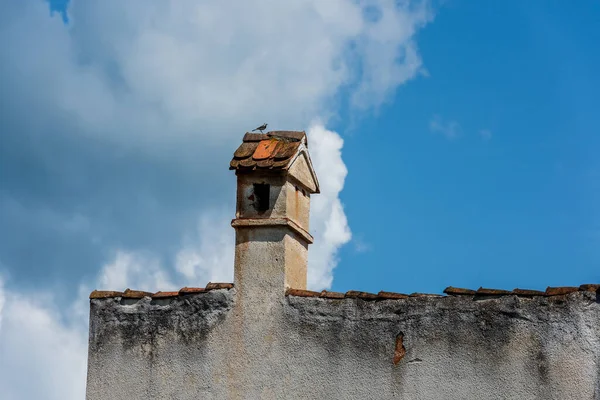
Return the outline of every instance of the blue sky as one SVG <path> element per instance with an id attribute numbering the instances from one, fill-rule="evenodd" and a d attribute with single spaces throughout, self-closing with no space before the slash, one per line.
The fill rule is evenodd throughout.
<path id="1" fill-rule="evenodd" d="M 354 235 L 364 240 L 370 250 L 360 253 L 351 245 L 341 250 L 342 261 L 335 274 L 334 289 L 360 286 L 363 290 L 436 291 L 448 285 L 476 288 L 480 286 L 510 289 L 517 287 L 544 288 L 548 285 L 571 285 L 600 280 L 598 249 L 598 147 L 600 143 L 599 81 L 600 3 L 591 1 L 567 2 L 529 1 L 488 2 L 450 1 L 438 10 L 435 21 L 420 31 L 416 38 L 429 76 L 416 78 L 399 89 L 392 100 L 345 135 L 344 158 L 350 171 L 342 196 Z M 451 138 L 429 128 L 436 116 L 448 128 L 455 122 L 457 137 Z"/>
<path id="2" fill-rule="evenodd" d="M 596 155 L 599 144 L 600 3 L 591 0 L 549 1 L 304 0 L 275 3 L 263 0 L 218 1 L 156 0 L 51 1 L 39 0 L 0 0 L 0 198 L 0 386 L 5 399 L 80 399 L 84 397 L 89 293 L 92 289 L 170 290 L 232 279 L 235 178 L 227 165 L 244 132 L 266 121 L 272 129 L 306 129 L 322 193 L 312 199 L 309 282 L 312 289 L 440 293 L 446 286 L 537 289 L 600 282 L 600 163 Z"/>
<path id="3" fill-rule="evenodd" d="M 596 200 L 599 169 L 594 150 L 598 147 L 600 118 L 597 111 L 600 57 L 598 50 L 600 5 L 593 1 L 580 1 L 575 7 L 564 2 L 531 1 L 477 2 L 455 0 L 435 5 L 435 18 L 414 36 L 422 58 L 424 71 L 401 86 L 379 106 L 360 113 L 343 106 L 329 126 L 344 138 L 343 159 L 349 171 L 341 197 L 354 238 L 340 250 L 332 288 L 341 291 L 349 289 L 439 292 L 447 285 L 471 287 L 527 287 L 542 289 L 549 285 L 573 285 L 600 280 Z M 51 1 L 52 7 L 64 13 L 66 1 Z M 87 262 L 83 253 L 78 262 Z"/>

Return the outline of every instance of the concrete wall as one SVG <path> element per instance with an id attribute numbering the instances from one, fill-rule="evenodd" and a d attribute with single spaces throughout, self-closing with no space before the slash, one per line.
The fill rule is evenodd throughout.
<path id="1" fill-rule="evenodd" d="M 285 296 L 246 297 L 232 289 L 177 297 L 159 302 L 148 297 L 124 302 L 121 298 L 91 299 L 91 310 L 88 385 L 88 399 L 279 399 L 294 398 L 317 399 L 531 399 L 600 399 L 600 301 L 595 293 L 582 291 L 563 296 L 526 298 L 513 295 L 477 300 L 470 296 L 412 297 L 406 299 L 369 301 L 353 298 L 337 299 Z"/>

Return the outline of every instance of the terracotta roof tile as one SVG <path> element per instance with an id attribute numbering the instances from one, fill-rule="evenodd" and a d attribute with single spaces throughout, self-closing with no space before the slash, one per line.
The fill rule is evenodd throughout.
<path id="1" fill-rule="evenodd" d="M 197 293 L 201 293 L 205 292 L 205 288 L 193 288 L 185 287 L 179 290 L 179 292 L 180 295 L 192 294 Z"/>
<path id="2" fill-rule="evenodd" d="M 298 289 L 294 289 L 290 288 L 286 290 L 286 295 L 296 296 L 303 297 L 320 297 L 321 292 L 309 291 L 311 290 Z"/>
<path id="3" fill-rule="evenodd" d="M 380 291 L 377 295 L 378 298 L 383 300 L 388 299 L 404 299 L 409 297 L 409 296 L 405 294 L 392 292 Z"/>
<path id="4" fill-rule="evenodd" d="M 293 140 L 300 141 L 304 138 L 305 138 L 306 134 L 304 131 L 271 131 L 267 133 L 268 136 L 275 137 L 291 139 Z"/>
<path id="5" fill-rule="evenodd" d="M 571 293 L 578 291 L 579 291 L 579 287 L 547 287 L 545 294 L 548 296 L 565 295 Z"/>
<path id="6" fill-rule="evenodd" d="M 154 293 L 152 296 L 153 299 L 166 298 L 178 297 L 179 293 L 178 291 L 164 292 L 161 291 Z"/>
<path id="7" fill-rule="evenodd" d="M 117 297 L 121 297 L 123 294 L 123 292 L 115 291 L 103 291 L 93 290 L 89 297 L 91 299 L 112 298 Z"/>
<path id="8" fill-rule="evenodd" d="M 410 294 L 409 297 L 442 297 L 444 296 L 438 294 L 434 294 L 420 293 L 416 292 Z"/>
<path id="9" fill-rule="evenodd" d="M 279 161 L 284 160 L 286 160 L 294 156 L 300 145 L 300 142 L 293 142 L 291 143 L 287 143 L 284 145 L 278 147 L 277 151 L 274 155 L 275 160 Z"/>
<path id="10" fill-rule="evenodd" d="M 144 297 L 161 298 L 166 298 L 189 294 L 202 293 L 210 290 L 221 289 L 230 289 L 234 287 L 234 283 L 208 283 L 206 288 L 191 288 L 185 287 L 177 291 L 171 291 L 165 292 L 161 291 L 154 293 L 127 289 L 125 292 L 113 291 L 101 291 L 95 290 L 89 295 L 90 299 L 112 298 L 117 297 L 140 299 Z"/>
<path id="11" fill-rule="evenodd" d="M 211 290 L 222 289 L 231 289 L 235 286 L 234 285 L 233 283 L 217 283 L 209 282 L 206 286 L 205 290 L 207 291 Z"/>
<path id="12" fill-rule="evenodd" d="M 256 162 L 250 157 L 248 157 L 248 158 L 240 160 L 237 168 L 243 167 L 244 168 L 251 168 L 256 166 Z"/>
<path id="13" fill-rule="evenodd" d="M 471 289 L 457 288 L 450 286 L 445 289 L 444 289 L 443 293 L 450 295 L 475 295 L 476 291 Z"/>
<path id="14" fill-rule="evenodd" d="M 377 295 L 372 293 L 350 290 L 352 291 L 347 291 L 345 295 L 346 298 L 359 298 L 365 300 L 375 300 L 377 299 Z"/>
<path id="15" fill-rule="evenodd" d="M 320 297 L 324 298 L 335 299 L 343 299 L 345 298 L 345 294 L 340 292 L 334 292 L 323 290 L 320 295 Z"/>
<path id="16" fill-rule="evenodd" d="M 258 142 L 243 142 L 234 153 L 234 159 L 241 159 L 249 157 L 253 155 L 257 148 L 258 144 Z"/>
<path id="17" fill-rule="evenodd" d="M 443 292 L 449 295 L 499 296 L 514 295 L 525 297 L 544 296 L 560 296 L 579 291 L 583 291 L 596 292 L 600 291 L 600 284 L 583 284 L 578 287 L 548 287 L 545 292 L 541 291 L 517 288 L 512 291 L 485 288 L 481 287 L 476 291 L 468 289 L 451 287 L 447 287 Z M 94 290 L 89 297 L 91 299 L 100 299 L 120 297 L 134 299 L 140 299 L 146 297 L 151 297 L 155 299 L 176 297 L 182 295 L 202 293 L 212 290 L 221 289 L 233 289 L 234 283 L 216 283 L 209 282 L 205 288 L 193 288 L 185 287 L 177 291 L 150 293 L 149 292 L 126 289 L 125 292 L 113 291 L 104 291 Z M 408 297 L 443 297 L 442 295 L 436 294 L 414 293 L 409 295 L 398 293 L 381 291 L 377 294 L 352 290 L 345 293 L 328 291 L 324 290 L 320 292 L 298 289 L 287 289 L 285 295 L 305 297 L 317 297 L 329 299 L 359 298 L 365 300 L 374 300 L 405 299 Z"/>
<path id="18" fill-rule="evenodd" d="M 148 292 L 135 290 L 130 290 L 128 287 L 123 293 L 122 297 L 125 298 L 136 299 L 140 299 L 146 297 L 151 297 L 152 293 Z"/>
<path id="19" fill-rule="evenodd" d="M 247 132 L 244 136 L 243 138 L 243 142 L 258 142 L 262 140 L 264 140 L 268 138 L 268 134 L 254 133 Z"/>
<path id="20" fill-rule="evenodd" d="M 273 158 L 269 158 L 267 159 L 261 160 L 256 162 L 256 166 L 259 168 L 272 168 L 274 163 L 274 159 Z"/>
<path id="21" fill-rule="evenodd" d="M 579 290 L 581 291 L 598 292 L 598 291 L 600 288 L 600 284 L 583 284 L 579 286 Z"/>
<path id="22" fill-rule="evenodd" d="M 285 159 L 287 160 L 278 161 L 274 161 L 272 165 L 272 168 L 275 169 L 283 168 L 287 166 L 289 162 L 289 160 Z"/>
<path id="23" fill-rule="evenodd" d="M 509 295 L 513 293 L 510 291 L 498 289 L 493 289 L 480 287 L 476 292 L 476 295 L 481 296 L 494 296 Z"/>
<path id="24" fill-rule="evenodd" d="M 520 296 L 530 297 L 535 296 L 546 296 L 545 292 L 541 291 L 525 289 L 521 289 L 517 288 L 512 291 L 513 294 Z"/>
<path id="25" fill-rule="evenodd" d="M 252 158 L 257 161 L 272 158 L 274 158 L 278 147 L 285 147 L 284 143 L 274 138 L 269 139 L 260 141 L 256 149 L 252 155 Z"/>
<path id="26" fill-rule="evenodd" d="M 305 132 L 290 131 L 273 131 L 265 134 L 246 133 L 242 143 L 234 153 L 233 158 L 230 163 L 230 169 L 253 169 L 257 168 L 270 169 L 285 169 L 298 151 L 303 140 L 306 144 L 306 136 Z"/>

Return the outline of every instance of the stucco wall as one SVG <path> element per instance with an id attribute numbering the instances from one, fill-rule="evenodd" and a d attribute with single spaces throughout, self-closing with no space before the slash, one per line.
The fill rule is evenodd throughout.
<path id="1" fill-rule="evenodd" d="M 267 308 L 263 302 L 245 298 L 233 289 L 176 297 L 170 300 L 91 299 L 91 309 L 88 384 L 88 399 L 276 399 L 293 398 L 316 399 L 388 398 L 409 399 L 600 399 L 600 301 L 595 293 L 582 291 L 563 296 L 526 298 L 513 295 L 477 300 L 470 296 L 418 297 L 396 300 L 329 299 L 282 296 Z"/>

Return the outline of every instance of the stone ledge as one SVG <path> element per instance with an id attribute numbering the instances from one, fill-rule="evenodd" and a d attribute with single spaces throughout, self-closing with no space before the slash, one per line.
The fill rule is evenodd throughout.
<path id="1" fill-rule="evenodd" d="M 232 220 L 231 226 L 235 228 L 266 227 L 284 226 L 289 228 L 299 235 L 311 245 L 315 239 L 310 234 L 294 221 L 288 218 L 237 218 Z"/>

